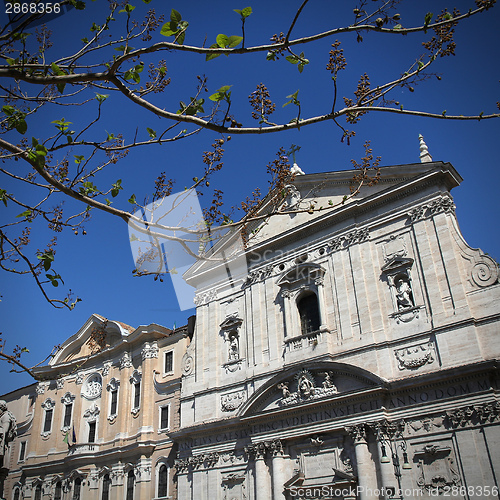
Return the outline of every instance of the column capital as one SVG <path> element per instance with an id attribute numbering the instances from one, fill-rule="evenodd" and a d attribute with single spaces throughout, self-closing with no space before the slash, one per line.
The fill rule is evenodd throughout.
<path id="1" fill-rule="evenodd" d="M 283 456 L 284 452 L 283 448 L 283 444 L 281 440 L 280 439 L 276 439 L 269 443 L 268 448 L 270 452 L 273 457 L 278 456 Z"/>
<path id="2" fill-rule="evenodd" d="M 355 444 L 362 443 L 366 443 L 368 428 L 366 424 L 357 424 L 359 425 L 349 426 L 345 427 L 346 432 L 349 434 L 354 441 Z"/>

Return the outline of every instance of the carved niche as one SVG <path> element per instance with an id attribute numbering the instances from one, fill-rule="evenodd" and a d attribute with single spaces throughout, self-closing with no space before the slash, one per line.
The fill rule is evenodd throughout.
<path id="1" fill-rule="evenodd" d="M 240 368 L 244 360 L 240 351 L 240 334 L 239 330 L 243 321 L 237 314 L 230 314 L 220 325 L 220 331 L 225 343 L 226 359 L 227 360 L 223 365 L 227 373 L 230 372 L 234 372 Z"/>
<path id="2" fill-rule="evenodd" d="M 398 324 L 401 322 L 405 323 L 409 322 L 418 317 L 421 306 L 416 305 L 413 290 L 413 286 L 411 272 L 414 260 L 400 255 L 399 253 L 395 253 L 384 265 L 381 270 L 386 277 L 390 290 L 393 307 L 394 312 L 389 315 L 395 319 Z"/>

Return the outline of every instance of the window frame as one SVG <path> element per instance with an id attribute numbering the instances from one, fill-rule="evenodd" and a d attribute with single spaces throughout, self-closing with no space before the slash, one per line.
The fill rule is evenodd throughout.
<path id="1" fill-rule="evenodd" d="M 171 419 L 170 403 L 166 403 L 159 406 L 159 411 L 158 418 L 159 416 L 158 425 L 158 433 L 167 432 L 170 428 L 170 417 Z M 168 412 L 167 417 L 167 425 L 166 427 L 162 427 L 162 412 L 165 408 Z"/>
<path id="2" fill-rule="evenodd" d="M 170 468 L 168 464 L 163 460 L 162 460 L 157 463 L 156 470 L 156 498 L 159 499 L 169 498 L 169 478 Z M 165 495 L 160 496 L 160 477 L 161 471 L 164 466 L 166 469 Z"/>
<path id="3" fill-rule="evenodd" d="M 164 375 L 169 375 L 174 374 L 174 360 L 175 358 L 174 353 L 174 349 L 170 349 L 170 350 L 164 352 L 164 363 L 163 365 Z M 167 357 L 171 357 L 170 366 L 171 364 L 171 369 L 169 370 L 165 369 L 167 368 Z"/>
<path id="4" fill-rule="evenodd" d="M 18 463 L 24 463 L 26 458 L 27 444 L 27 440 L 23 440 L 25 441 L 20 441 L 19 450 Z"/>

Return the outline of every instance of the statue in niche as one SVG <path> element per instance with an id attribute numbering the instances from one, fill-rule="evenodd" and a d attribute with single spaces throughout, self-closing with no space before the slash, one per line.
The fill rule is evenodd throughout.
<path id="1" fill-rule="evenodd" d="M 229 337 L 228 361 L 232 361 L 240 359 L 239 350 L 238 338 L 237 334 L 232 334 Z"/>
<path id="2" fill-rule="evenodd" d="M 402 310 L 407 309 L 414 306 L 412 290 L 410 284 L 408 276 L 400 274 L 395 280 L 396 298 L 398 310 Z"/>

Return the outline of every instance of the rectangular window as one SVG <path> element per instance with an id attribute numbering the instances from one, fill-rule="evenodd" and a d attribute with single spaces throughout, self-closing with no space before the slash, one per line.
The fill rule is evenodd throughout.
<path id="1" fill-rule="evenodd" d="M 165 363 L 164 372 L 167 373 L 173 372 L 173 351 L 170 351 L 165 353 Z"/>
<path id="2" fill-rule="evenodd" d="M 25 460 L 26 446 L 26 441 L 22 441 L 20 444 L 19 462 L 21 462 Z"/>
<path id="3" fill-rule="evenodd" d="M 110 415 L 116 415 L 117 413 L 117 404 L 118 390 L 112 390 L 111 393 L 111 400 L 110 411 Z"/>
<path id="4" fill-rule="evenodd" d="M 53 409 L 47 409 L 45 412 L 45 418 L 43 432 L 50 432 L 52 423 Z"/>
<path id="5" fill-rule="evenodd" d="M 168 429 L 169 425 L 169 406 L 164 406 L 160 408 L 160 429 Z"/>
<path id="6" fill-rule="evenodd" d="M 65 411 L 64 418 L 63 427 L 69 428 L 71 424 L 72 410 L 72 408 L 73 404 L 71 403 L 65 405 Z"/>
<path id="7" fill-rule="evenodd" d="M 96 432 L 96 422 L 90 422 L 89 425 L 89 432 L 88 441 L 89 443 L 93 443 L 95 442 Z"/>
<path id="8" fill-rule="evenodd" d="M 136 382 L 134 385 L 134 408 L 139 408 L 140 406 L 140 382 Z"/>

